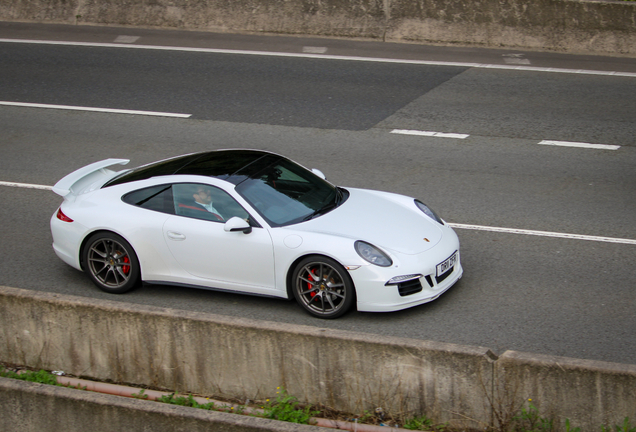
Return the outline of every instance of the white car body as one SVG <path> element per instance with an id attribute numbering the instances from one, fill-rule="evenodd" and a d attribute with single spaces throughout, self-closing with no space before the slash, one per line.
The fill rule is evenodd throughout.
<path id="1" fill-rule="evenodd" d="M 293 299 L 290 286 L 292 273 L 298 261 L 309 256 L 327 257 L 339 263 L 347 272 L 355 288 L 355 298 L 357 311 L 378 312 L 396 311 L 429 302 L 437 298 L 462 277 L 462 268 L 459 256 L 459 241 L 452 228 L 429 217 L 418 208 L 413 198 L 390 193 L 347 187 L 348 199 L 332 210 L 309 220 L 282 226 L 274 226 L 237 191 L 234 184 L 215 177 L 189 174 L 160 176 L 103 187 L 104 183 L 120 175 L 106 167 L 129 162 L 123 159 L 110 159 L 90 165 L 70 174 L 58 182 L 52 190 L 65 198 L 59 211 L 73 222 L 66 221 L 56 212 L 51 219 L 54 252 L 64 261 L 78 270 L 87 270 L 82 262 L 83 242 L 95 232 L 111 232 L 126 240 L 132 247 L 139 261 L 141 280 L 147 283 L 181 285 Z M 152 186 L 178 184 L 207 184 L 226 192 L 249 214 L 257 226 L 248 233 L 239 230 L 231 231 L 230 223 L 236 223 L 237 217 L 221 222 L 197 219 L 147 209 L 124 202 L 122 196 Z M 376 247 L 390 257 L 391 265 L 382 267 L 368 262 L 356 250 L 356 241 L 363 241 Z M 451 268 L 437 269 L 443 263 Z"/>

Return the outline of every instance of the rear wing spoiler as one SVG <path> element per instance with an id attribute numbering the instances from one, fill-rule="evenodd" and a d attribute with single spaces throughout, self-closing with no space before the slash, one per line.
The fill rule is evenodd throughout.
<path id="1" fill-rule="evenodd" d="M 59 195 L 65 197 L 70 194 L 76 195 L 80 193 L 88 187 L 100 180 L 105 181 L 113 176 L 117 172 L 105 168 L 114 165 L 124 165 L 128 163 L 129 159 L 108 159 L 93 163 L 77 170 L 67 175 L 56 183 L 51 190 Z"/>

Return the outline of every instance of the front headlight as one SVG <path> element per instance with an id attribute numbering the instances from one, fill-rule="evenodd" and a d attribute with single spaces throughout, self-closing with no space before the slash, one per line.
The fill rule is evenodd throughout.
<path id="1" fill-rule="evenodd" d="M 388 255 L 379 249 L 372 245 L 366 242 L 362 241 L 356 241 L 354 244 L 357 253 L 366 261 L 372 264 L 377 265 L 383 267 L 388 267 L 392 265 L 392 261 Z"/>
<path id="2" fill-rule="evenodd" d="M 416 206 L 425 214 L 430 218 L 443 225 L 444 225 L 444 223 L 442 219 L 431 209 L 426 205 L 420 201 L 416 199 L 415 202 Z"/>

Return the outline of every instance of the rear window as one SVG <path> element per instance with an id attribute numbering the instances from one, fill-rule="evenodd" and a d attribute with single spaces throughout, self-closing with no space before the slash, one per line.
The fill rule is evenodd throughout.
<path id="1" fill-rule="evenodd" d="M 122 197 L 123 201 L 129 204 L 147 209 L 170 214 L 174 214 L 175 210 L 172 189 L 172 185 L 159 185 L 134 191 L 127 194 Z"/>

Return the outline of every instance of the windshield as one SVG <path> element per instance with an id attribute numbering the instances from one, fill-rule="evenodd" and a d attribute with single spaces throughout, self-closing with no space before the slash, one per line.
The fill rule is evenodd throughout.
<path id="1" fill-rule="evenodd" d="M 288 160 L 281 159 L 255 174 L 250 176 L 236 187 L 236 191 L 273 227 L 278 227 L 298 223 L 326 213 L 336 207 L 344 201 L 342 191 L 306 169 Z"/>

